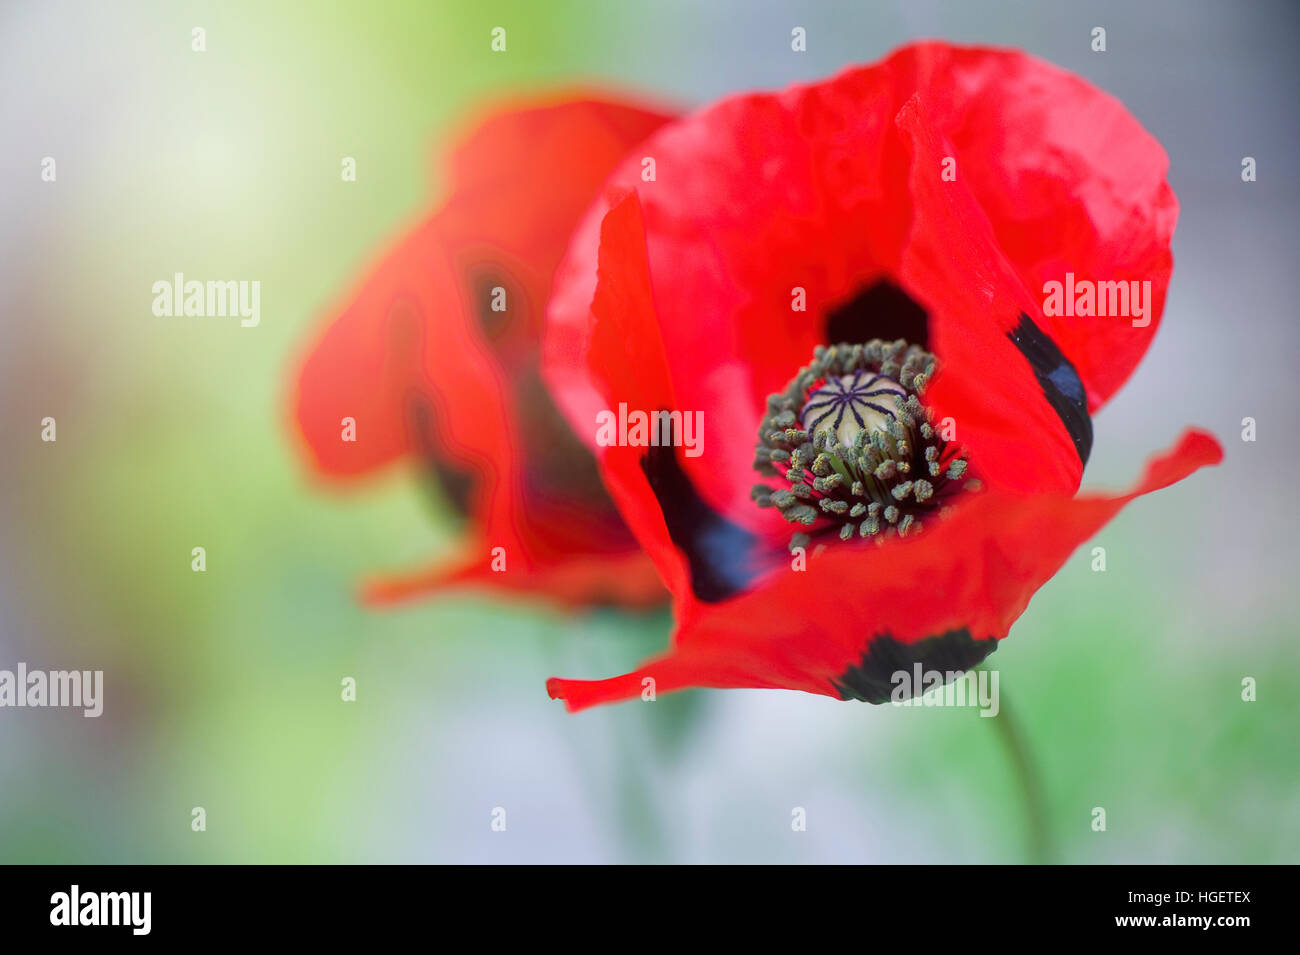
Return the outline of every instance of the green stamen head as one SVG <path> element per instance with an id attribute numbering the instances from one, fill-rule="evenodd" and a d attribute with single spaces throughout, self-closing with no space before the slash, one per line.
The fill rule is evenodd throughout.
<path id="1" fill-rule="evenodd" d="M 968 465 L 958 449 L 942 438 L 921 398 L 936 369 L 935 356 L 903 340 L 887 343 L 877 339 L 866 343 L 817 346 L 812 363 L 798 371 L 783 392 L 769 396 L 755 458 L 755 468 L 764 476 L 788 483 L 788 487 L 755 486 L 753 497 L 759 506 L 776 507 L 786 520 L 801 527 L 790 546 L 833 534 L 848 542 L 856 535 L 881 541 L 892 535 L 909 536 L 922 532 L 923 518 L 943 516 L 952 495 L 979 485 L 968 477 Z"/>

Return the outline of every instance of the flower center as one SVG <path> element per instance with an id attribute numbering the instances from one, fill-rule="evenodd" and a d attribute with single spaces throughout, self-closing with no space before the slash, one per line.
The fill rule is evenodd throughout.
<path id="1" fill-rule="evenodd" d="M 852 447 L 858 433 L 864 430 L 888 431 L 888 422 L 895 418 L 894 396 L 906 397 L 906 391 L 894 380 L 881 374 L 859 370 L 850 375 L 832 376 L 820 387 L 811 391 L 799 417 L 802 428 L 813 434 L 833 434 L 837 443 Z"/>
<path id="2" fill-rule="evenodd" d="M 963 489 L 978 490 L 978 481 L 967 479 L 967 466 L 948 428 L 936 426 L 921 397 L 935 370 L 935 356 L 903 340 L 889 343 L 876 339 L 864 344 L 817 346 L 812 362 L 797 373 L 782 393 L 770 396 L 756 451 L 755 468 L 762 474 L 784 478 L 789 488 L 756 485 L 751 496 L 760 507 L 776 507 L 786 520 L 809 530 L 794 535 L 789 546 L 806 546 L 813 536 L 833 532 L 846 541 L 856 534 L 881 541 L 891 535 L 907 536 L 922 530 L 922 517 L 943 516 L 949 498 Z"/>

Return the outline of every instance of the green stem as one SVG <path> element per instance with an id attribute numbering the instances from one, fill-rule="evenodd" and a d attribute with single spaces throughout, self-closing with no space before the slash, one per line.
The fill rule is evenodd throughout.
<path id="1" fill-rule="evenodd" d="M 1041 779 L 1030 751 L 1023 729 L 1008 707 L 1005 692 L 999 692 L 999 714 L 992 719 L 1013 763 L 1018 782 L 1023 795 L 1028 819 L 1029 861 L 1035 864 L 1050 864 L 1054 856 L 1047 819 L 1046 806 Z"/>

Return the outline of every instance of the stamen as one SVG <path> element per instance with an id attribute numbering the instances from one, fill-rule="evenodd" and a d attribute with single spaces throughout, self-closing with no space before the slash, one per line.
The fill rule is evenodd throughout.
<path id="1" fill-rule="evenodd" d="M 959 450 L 941 437 L 921 397 L 936 368 L 934 355 L 903 340 L 817 346 L 812 363 L 799 370 L 783 392 L 769 396 L 754 465 L 761 474 L 787 480 L 789 489 L 757 485 L 751 494 L 759 507 L 775 507 L 787 521 L 808 529 L 792 536 L 790 547 L 805 546 L 819 535 L 835 533 L 846 542 L 856 535 L 881 542 L 890 535 L 909 536 L 923 531 L 923 518 L 944 516 L 954 493 L 979 488 Z"/>

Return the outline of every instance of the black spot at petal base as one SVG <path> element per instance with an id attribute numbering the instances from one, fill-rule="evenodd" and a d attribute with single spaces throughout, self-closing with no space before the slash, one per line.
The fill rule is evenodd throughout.
<path id="1" fill-rule="evenodd" d="M 747 587 L 755 575 L 752 564 L 757 542 L 755 535 L 726 519 L 704 501 L 682 468 L 674 448 L 666 446 L 651 446 L 641 461 L 641 466 L 657 499 L 671 539 L 688 560 L 693 594 L 701 601 L 715 603 L 727 599 Z"/>
<path id="2" fill-rule="evenodd" d="M 859 663 L 851 666 L 832 683 L 842 699 L 879 704 L 890 701 L 895 685 L 894 675 L 901 671 L 911 676 L 914 666 L 919 663 L 925 672 L 959 672 L 967 670 L 984 660 L 997 646 L 996 638 L 974 639 L 967 628 L 960 628 L 909 643 L 899 641 L 887 633 L 878 634 L 869 641 Z"/>
<path id="3" fill-rule="evenodd" d="M 880 280 L 866 287 L 851 299 L 830 311 L 827 316 L 824 341 L 829 344 L 841 342 L 864 342 L 876 338 L 891 342 L 901 338 L 912 344 L 928 349 L 928 316 L 925 310 L 899 286 L 887 280 Z"/>
<path id="4" fill-rule="evenodd" d="M 1082 463 L 1086 465 L 1093 442 L 1093 431 L 1083 384 L 1075 368 L 1062 353 L 1056 343 L 1026 315 L 1022 313 L 1019 324 L 1007 336 L 1029 363 L 1046 398 L 1061 419 L 1074 445 Z"/>

